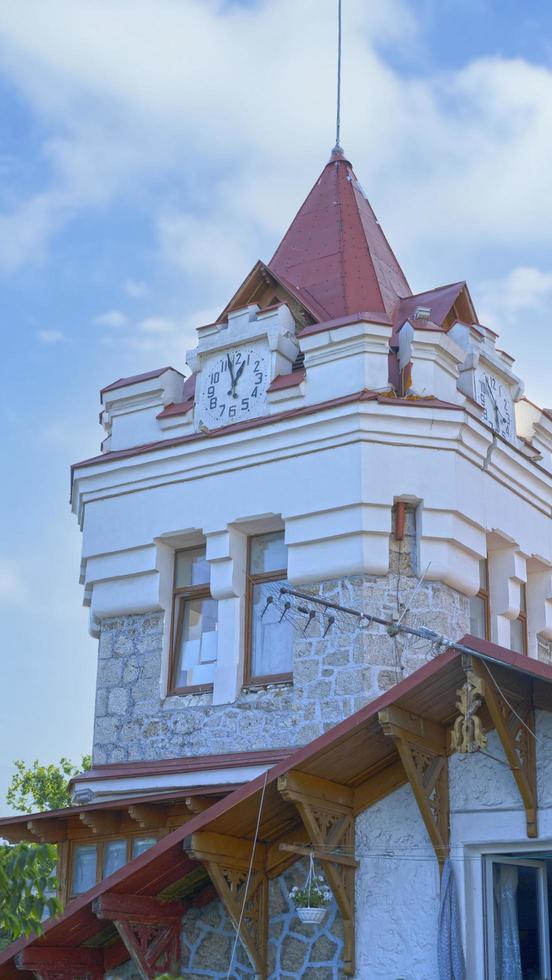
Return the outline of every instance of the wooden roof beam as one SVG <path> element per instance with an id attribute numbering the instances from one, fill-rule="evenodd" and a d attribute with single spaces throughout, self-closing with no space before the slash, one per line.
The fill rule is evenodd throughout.
<path id="1" fill-rule="evenodd" d="M 63 948 L 36 946 L 29 946 L 22 950 L 16 957 L 15 962 L 19 970 L 32 972 L 42 980 L 73 980 L 77 976 L 83 980 L 103 980 L 105 968 L 104 963 L 103 950 L 82 947 L 74 948 Z"/>
<path id="2" fill-rule="evenodd" d="M 96 810 L 91 810 L 79 814 L 80 821 L 91 830 L 93 834 L 103 836 L 118 833 L 120 825 L 120 812 L 116 811 Z"/>
<path id="3" fill-rule="evenodd" d="M 166 807 L 152 804 L 135 804 L 128 807 L 128 816 L 137 823 L 142 830 L 151 830 L 158 829 L 166 825 L 167 813 Z"/>
<path id="4" fill-rule="evenodd" d="M 49 843 L 56 844 L 61 843 L 67 839 L 67 822 L 63 820 L 45 818 L 30 820 L 27 823 L 27 827 L 31 834 L 42 843 Z"/>
<path id="5" fill-rule="evenodd" d="M 105 893 L 93 901 L 92 908 L 98 919 L 113 921 L 119 935 L 143 980 L 150 980 L 162 973 L 178 974 L 180 967 L 180 941 L 181 923 L 184 907 L 181 902 L 164 902 L 159 899 L 145 896 Z"/>
<path id="6" fill-rule="evenodd" d="M 354 851 L 355 843 L 354 820 L 354 790 L 338 783 L 295 770 L 291 770 L 278 778 L 278 789 L 283 798 L 295 805 L 308 836 L 309 841 L 323 866 L 328 885 L 332 891 L 341 914 L 344 926 L 344 959 L 343 968 L 345 975 L 353 976 L 355 972 L 355 872 Z M 349 857 L 351 862 L 344 863 L 333 858 L 332 849 Z"/>
<path id="7" fill-rule="evenodd" d="M 469 678 L 471 671 L 479 678 L 479 686 L 491 719 L 492 726 L 496 731 L 517 786 L 526 814 L 527 836 L 533 838 L 538 836 L 537 815 L 536 741 L 532 734 L 535 730 L 534 710 L 532 697 L 527 697 L 513 705 L 503 695 L 502 689 L 494 680 L 494 676 L 484 663 L 476 658 L 466 656 L 463 660 L 463 665 Z"/>
<path id="8" fill-rule="evenodd" d="M 266 873 L 266 846 L 258 843 L 254 849 L 252 840 L 202 831 L 198 831 L 185 840 L 184 847 L 190 857 L 204 864 L 220 899 L 229 915 L 236 930 L 240 929 L 240 938 L 259 980 L 267 979 L 268 902 L 268 877 Z"/>
<path id="9" fill-rule="evenodd" d="M 450 837 L 448 781 L 447 733 L 444 727 L 393 705 L 379 712 L 378 719 L 384 733 L 394 741 L 407 779 L 411 787 L 436 855 L 441 870 L 448 855 Z"/>

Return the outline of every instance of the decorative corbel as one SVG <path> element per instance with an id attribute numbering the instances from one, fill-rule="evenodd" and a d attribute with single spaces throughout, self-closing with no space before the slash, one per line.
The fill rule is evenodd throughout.
<path id="1" fill-rule="evenodd" d="M 462 661 L 468 677 L 472 674 L 477 677 L 493 727 L 496 731 L 519 791 L 526 814 L 527 828 L 527 837 L 538 837 L 537 818 L 537 795 L 535 738 L 533 734 L 535 727 L 533 700 L 531 694 L 526 693 L 519 699 L 512 695 L 516 705 L 511 704 L 501 692 L 499 685 L 493 680 L 493 675 L 483 662 L 475 657 L 465 656 Z"/>
<path id="2" fill-rule="evenodd" d="M 350 976 L 355 974 L 355 914 L 354 910 L 356 861 L 354 859 L 355 835 L 353 810 L 354 804 L 354 794 L 353 789 L 331 781 L 292 770 L 278 778 L 278 789 L 283 798 L 296 806 L 317 859 L 322 864 L 328 884 L 334 895 L 344 924 L 344 974 Z"/>
<path id="3" fill-rule="evenodd" d="M 67 826 L 66 821 L 52 818 L 28 820 L 27 827 L 31 834 L 42 843 L 60 844 L 67 839 Z"/>
<path id="4" fill-rule="evenodd" d="M 142 830 L 151 830 L 158 829 L 166 824 L 166 808 L 162 806 L 157 806 L 150 804 L 135 804 L 128 807 L 128 811 L 129 817 L 137 823 Z"/>
<path id="5" fill-rule="evenodd" d="M 253 843 L 250 839 L 239 838 L 203 831 L 191 835 L 185 842 L 184 848 L 191 858 L 203 863 L 220 898 L 236 930 L 239 930 L 240 938 L 258 978 L 266 980 L 267 972 L 268 905 L 268 878 L 266 874 L 266 845 L 257 843 L 253 852 Z"/>
<path id="6" fill-rule="evenodd" d="M 178 974 L 180 969 L 180 936 L 183 907 L 180 902 L 164 902 L 156 898 L 123 894 L 105 893 L 93 901 L 92 908 L 98 919 L 113 921 L 118 933 L 143 980 L 149 980 L 163 973 Z"/>
<path id="7" fill-rule="evenodd" d="M 73 980 L 77 977 L 81 980 L 103 980 L 105 970 L 103 950 L 85 947 L 71 948 L 63 948 L 36 946 L 29 946 L 16 955 L 15 961 L 17 969 L 34 973 L 41 980 Z"/>
<path id="8" fill-rule="evenodd" d="M 442 726 L 408 712 L 396 706 L 379 711 L 378 718 L 384 733 L 393 739 L 435 852 L 441 871 L 449 852 L 449 818 L 448 763 L 446 751 L 446 732 Z"/>
<path id="9" fill-rule="evenodd" d="M 80 821 L 91 830 L 93 834 L 103 836 L 118 833 L 120 824 L 120 815 L 118 811 L 90 810 L 79 814 Z"/>

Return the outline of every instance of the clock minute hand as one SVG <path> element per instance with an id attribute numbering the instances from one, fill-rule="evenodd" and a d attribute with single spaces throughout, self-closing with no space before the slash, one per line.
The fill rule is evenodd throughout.
<path id="1" fill-rule="evenodd" d="M 500 415 L 497 402 L 494 396 L 491 388 L 489 384 L 488 379 L 486 379 L 486 385 L 494 405 L 496 425 L 497 429 L 501 428 L 500 427 L 499 422 L 499 417 Z"/>
<path id="2" fill-rule="evenodd" d="M 235 388 L 236 380 L 234 376 L 232 362 L 230 358 L 227 352 L 227 361 L 231 379 L 231 387 L 226 394 L 229 396 L 233 394 L 235 397 Z"/>

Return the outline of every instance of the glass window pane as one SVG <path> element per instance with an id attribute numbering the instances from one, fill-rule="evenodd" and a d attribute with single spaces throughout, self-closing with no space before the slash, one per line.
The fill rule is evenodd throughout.
<path id="1" fill-rule="evenodd" d="M 205 548 L 190 550 L 177 553 L 176 557 L 175 576 L 175 588 L 182 588 L 200 585 L 208 585 L 210 581 L 210 567 L 208 562 L 205 557 Z"/>
<path id="2" fill-rule="evenodd" d="M 287 547 L 284 541 L 284 531 L 258 536 L 251 539 L 250 574 L 257 574 L 287 569 Z"/>
<path id="3" fill-rule="evenodd" d="M 134 838 L 132 842 L 132 858 L 136 858 L 157 843 L 157 838 L 149 836 L 149 837 Z"/>
<path id="4" fill-rule="evenodd" d="M 523 620 L 518 619 L 511 622 L 510 629 L 511 638 L 510 636 L 511 649 L 515 652 L 522 654 L 526 653 L 525 644 L 525 624 Z"/>
<path id="5" fill-rule="evenodd" d="M 525 583 L 521 583 L 520 588 L 520 609 L 522 612 L 526 612 L 526 587 Z"/>
<path id="6" fill-rule="evenodd" d="M 123 839 L 105 842 L 103 852 L 103 872 L 102 877 L 104 878 L 118 870 L 126 864 L 127 860 L 127 841 Z"/>
<path id="7" fill-rule="evenodd" d="M 479 596 L 470 597 L 470 633 L 475 636 L 483 639 L 487 638 L 486 603 L 483 597 Z"/>
<path id="8" fill-rule="evenodd" d="M 291 673 L 293 669 L 293 649 L 294 627 L 285 617 L 281 621 L 281 612 L 272 604 L 266 605 L 267 596 L 272 594 L 275 583 L 270 583 L 270 589 L 265 583 L 253 586 L 252 609 L 252 630 L 251 634 L 252 650 L 252 675 L 258 677 Z M 285 585 L 286 581 L 282 580 L 278 584 Z"/>
<path id="9" fill-rule="evenodd" d="M 479 562 L 479 569 L 480 589 L 487 591 L 488 586 L 487 573 L 487 563 L 486 559 L 481 559 Z"/>
<path id="10" fill-rule="evenodd" d="M 96 863 L 97 851 L 95 843 L 90 845 L 79 845 L 74 848 L 73 857 L 73 867 L 72 894 L 75 895 L 81 894 L 96 884 Z"/>
<path id="11" fill-rule="evenodd" d="M 503 980 L 507 977 L 535 978 L 542 977 L 540 955 L 541 948 L 539 922 L 539 897 L 537 869 L 516 864 L 496 863 L 493 867 L 494 945 L 495 970 L 494 974 L 495 980 Z"/>
<path id="12" fill-rule="evenodd" d="M 213 683 L 215 666 L 217 658 L 218 632 L 218 601 L 210 598 L 199 598 L 197 599 L 181 599 L 177 605 L 177 630 L 180 617 L 182 621 L 176 654 L 177 670 L 175 680 L 176 687 L 185 687 Z"/>

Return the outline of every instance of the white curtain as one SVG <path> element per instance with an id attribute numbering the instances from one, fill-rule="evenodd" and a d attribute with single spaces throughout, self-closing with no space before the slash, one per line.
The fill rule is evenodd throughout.
<path id="1" fill-rule="evenodd" d="M 495 865 L 494 871 L 495 949 L 495 980 L 522 980 L 522 973 L 519 938 L 517 905 L 518 869 L 514 866 L 505 864 Z"/>

